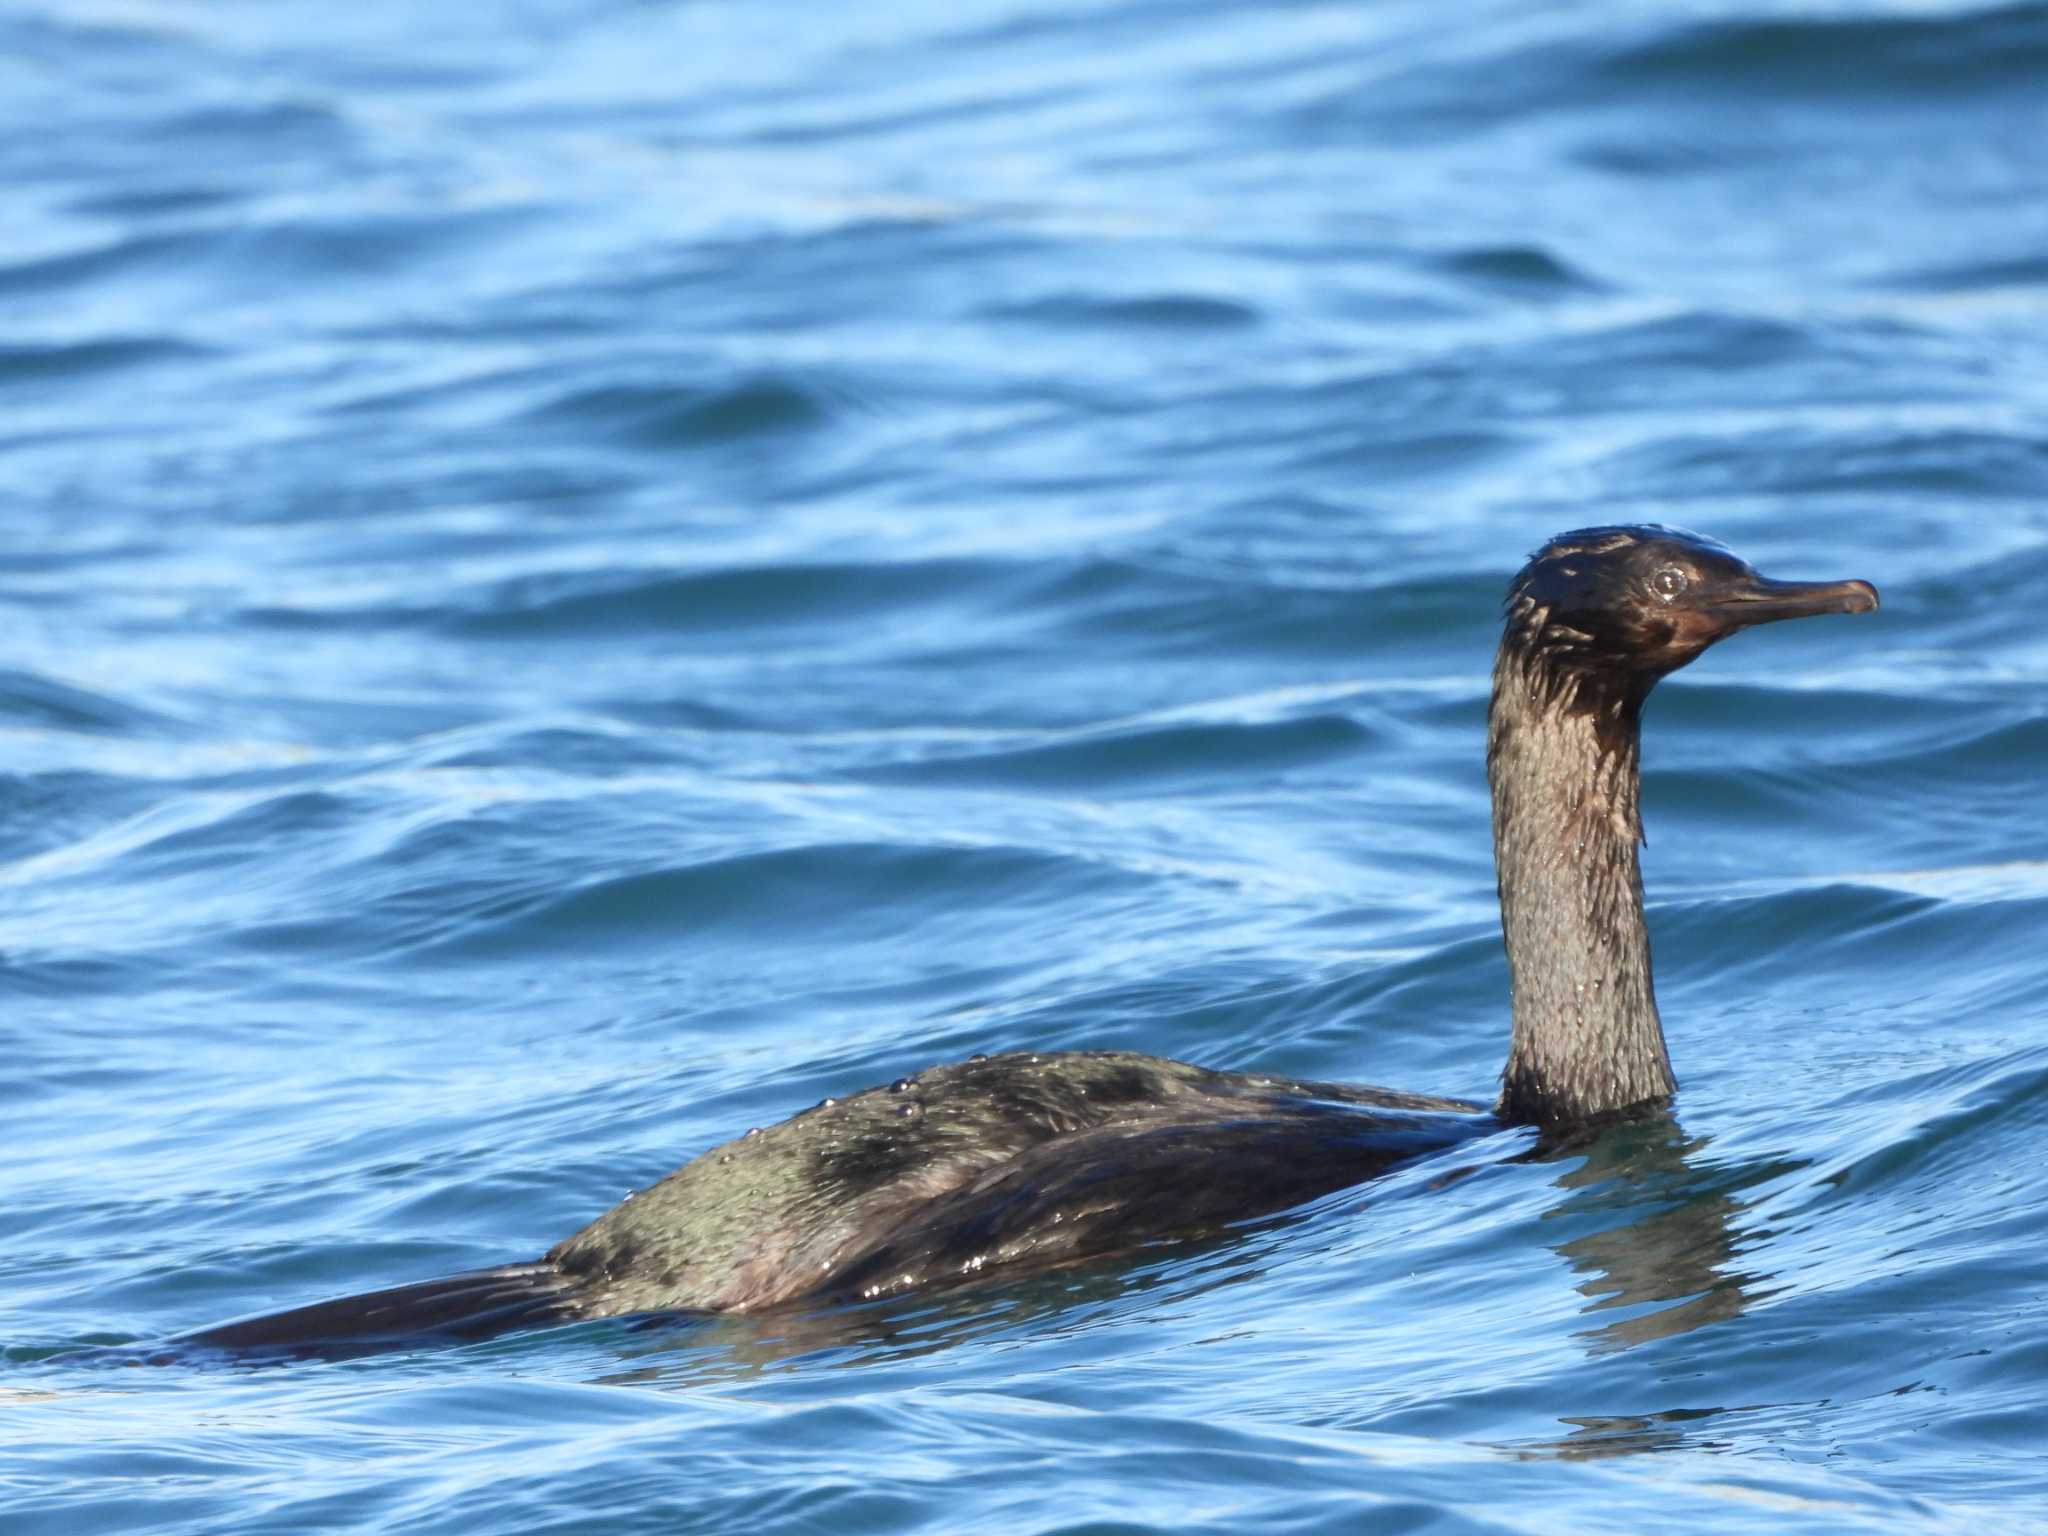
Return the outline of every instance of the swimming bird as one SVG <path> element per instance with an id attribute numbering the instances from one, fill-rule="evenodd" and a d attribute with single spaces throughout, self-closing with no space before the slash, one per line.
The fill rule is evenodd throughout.
<path id="1" fill-rule="evenodd" d="M 1134 1250 L 1153 1242 L 1214 1234 L 1231 1223 L 1288 1208 L 1458 1141 L 1517 1124 L 1563 1135 L 1666 1102 L 1676 1089 L 1654 993 L 1639 866 L 1639 720 L 1654 684 L 1737 630 L 1780 619 L 1875 610 L 1878 593 L 1866 581 L 1790 582 L 1765 579 L 1719 544 L 1685 532 L 1641 526 L 1577 529 L 1546 542 L 1511 581 L 1493 674 L 1486 746 L 1498 891 L 1511 986 L 1511 1035 L 1498 1098 L 1490 1107 L 1463 1099 L 1209 1069 L 1131 1052 L 1010 1053 L 932 1068 L 810 1109 L 705 1152 L 556 1245 L 538 1260 L 321 1303 L 202 1330 L 179 1342 L 230 1349 L 305 1351 L 442 1337 L 464 1338 L 573 1319 L 676 1311 L 751 1312 L 796 1303 L 872 1298 Z"/>

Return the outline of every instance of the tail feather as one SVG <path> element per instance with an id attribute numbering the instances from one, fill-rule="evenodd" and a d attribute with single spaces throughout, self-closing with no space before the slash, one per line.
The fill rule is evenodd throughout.
<path id="1" fill-rule="evenodd" d="M 183 1335 L 176 1342 L 223 1349 L 315 1354 L 368 1350 L 435 1340 L 463 1341 L 483 1339 L 516 1329 L 560 1323 L 578 1316 L 571 1281 L 549 1264 L 533 1263 L 501 1266 L 331 1300 L 235 1321 Z"/>

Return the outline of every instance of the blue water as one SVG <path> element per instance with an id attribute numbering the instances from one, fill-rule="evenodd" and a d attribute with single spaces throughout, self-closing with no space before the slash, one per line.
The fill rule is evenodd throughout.
<path id="1" fill-rule="evenodd" d="M 2048 4 L 1254 4 L 1156 0 L 855 6 L 484 0 L 465 6 L 49 3 L 0 9 L 0 985 L 0 1528 L 41 1532 L 1798 1532 L 2048 1530 L 2048 1220 L 2038 1188 L 2048 1121 Z M 1884 611 L 1743 635 L 1659 692 L 1645 738 L 1650 913 L 1680 1094 L 1674 1119 L 1536 1160 L 1511 1132 L 1217 1246 L 864 1310 L 638 1329 L 616 1321 L 326 1364 L 112 1366 L 92 1351 L 322 1297 L 530 1256 L 692 1153 L 833 1094 L 979 1050 L 1132 1047 L 1211 1064 L 1486 1097 L 1506 1043 L 1481 751 L 1496 603 L 1522 553 L 1560 527 L 1645 518 L 1701 528 L 1777 575 L 1870 578 Z"/>

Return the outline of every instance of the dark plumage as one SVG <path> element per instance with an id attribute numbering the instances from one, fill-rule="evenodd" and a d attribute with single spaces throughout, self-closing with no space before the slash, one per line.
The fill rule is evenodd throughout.
<path id="1" fill-rule="evenodd" d="M 1556 1126 L 1666 1098 L 1676 1088 L 1656 1008 L 1639 869 L 1639 731 L 1642 706 L 1655 683 L 1738 629 L 1777 619 L 1875 610 L 1878 595 L 1867 582 L 1796 583 L 1768 580 L 1712 541 L 1655 527 L 1608 527 L 1561 534 L 1537 552 L 1510 585 L 1489 710 L 1488 759 L 1497 875 L 1513 998 L 1513 1031 L 1497 1113 L 1509 1121 Z"/>
<path id="2" fill-rule="evenodd" d="M 1510 585 L 1489 713 L 1488 761 L 1504 936 L 1512 975 L 1513 1032 L 1497 1105 L 1226 1072 L 1124 1052 L 998 1055 L 934 1069 L 816 1107 L 705 1153 L 553 1247 L 541 1260 L 335 1301 L 202 1331 L 186 1342 L 232 1348 L 313 1350 L 430 1335 L 467 1338 L 534 1323 L 669 1310 L 746 1311 L 815 1298 L 867 1298 L 1204 1235 L 1365 1179 L 1410 1157 L 1510 1123 L 1564 1130 L 1666 1099 L 1675 1088 L 1655 1003 L 1637 860 L 1640 708 L 1655 682 L 1733 631 L 1764 620 L 1875 609 L 1868 583 L 1771 583 L 1711 541 L 1659 528 L 1599 528 L 1564 534 L 1541 548 Z"/>

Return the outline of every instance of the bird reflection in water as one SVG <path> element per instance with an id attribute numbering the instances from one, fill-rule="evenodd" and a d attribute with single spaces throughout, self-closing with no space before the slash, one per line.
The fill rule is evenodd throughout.
<path id="1" fill-rule="evenodd" d="M 1710 1138 L 1687 1135 L 1670 1112 L 1659 1110 L 1576 1142 L 1538 1149 L 1530 1158 L 1565 1162 L 1554 1183 L 1564 1196 L 1545 1213 L 1545 1220 L 1587 1229 L 1554 1244 L 1554 1251 L 1576 1271 L 1584 1316 L 1594 1323 L 1577 1334 L 1592 1357 L 1605 1356 L 1673 1338 L 1741 1315 L 1768 1279 L 1734 1264 L 1743 1235 L 1740 1190 L 1784 1170 L 1712 1167 L 1702 1157 Z M 1587 1459 L 1717 1446 L 1711 1427 L 1775 1405 L 1717 1405 L 1628 1414 L 1560 1415 L 1566 1435 L 1516 1443 L 1506 1448 L 1523 1456 Z"/>

